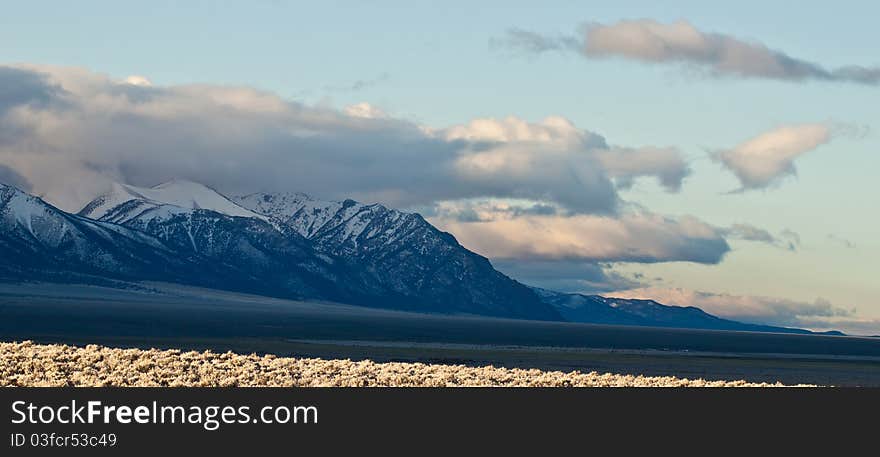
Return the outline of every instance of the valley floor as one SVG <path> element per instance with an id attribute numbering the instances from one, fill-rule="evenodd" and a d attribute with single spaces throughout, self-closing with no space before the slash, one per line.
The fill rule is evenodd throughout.
<path id="1" fill-rule="evenodd" d="M 497 387 L 774 387 L 782 384 L 750 383 L 743 381 L 720 381 L 692 380 L 673 377 L 656 377 L 543 370 L 395 362 L 378 363 L 368 360 L 357 361 L 336 359 L 296 358 L 193 351 L 122 349 L 93 345 L 78 347 L 66 345 L 42 345 L 27 341 L 19 343 L 0 343 L 0 386 L 194 386 L 213 387 L 252 386 L 307 387 L 464 387 L 474 386 Z"/>
<path id="2" fill-rule="evenodd" d="M 634 327 L 528 321 L 467 316 L 419 314 L 326 303 L 284 300 L 163 284 L 139 284 L 127 289 L 65 284 L 0 284 L 0 341 L 33 341 L 37 344 L 96 345 L 131 348 L 269 354 L 288 358 L 284 365 L 317 376 L 302 385 L 357 382 L 347 374 L 365 369 L 376 374 L 365 377 L 367 385 L 384 385 L 380 374 L 386 368 L 397 370 L 433 366 L 430 377 L 414 374 L 402 377 L 399 385 L 480 385 L 480 371 L 494 365 L 509 385 L 527 385 L 533 372 L 543 383 L 555 378 L 586 385 L 664 382 L 675 385 L 685 378 L 724 382 L 730 380 L 789 385 L 880 386 L 880 338 L 872 338 Z M 30 346 L 19 346 L 36 357 L 32 362 L 15 358 L 10 345 L 3 361 L 4 381 L 31 379 L 30 383 L 68 383 L 87 385 L 111 378 L 109 372 L 99 375 L 83 364 L 85 352 L 59 346 Z M 144 375 L 126 368 L 131 386 L 145 379 L 159 384 L 161 368 L 149 368 Z M 187 366 L 171 379 L 184 383 L 199 383 L 199 373 Z M 213 355 L 198 368 L 215 372 L 213 363 L 226 356 Z M 584 373 L 637 373 L 645 378 L 592 375 Z M 134 353 L 148 358 L 160 356 L 154 352 Z M 237 361 L 263 364 L 248 356 Z M 57 368 L 43 370 L 37 363 Z M 43 375 L 26 379 L 26 373 Z M 385 365 L 388 361 L 406 365 Z M 56 352 L 60 358 L 47 357 Z"/>

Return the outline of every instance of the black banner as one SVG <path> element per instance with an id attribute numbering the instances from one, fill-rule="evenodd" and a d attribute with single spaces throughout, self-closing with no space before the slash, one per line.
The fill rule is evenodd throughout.
<path id="1" fill-rule="evenodd" d="M 543 455 L 566 451 L 579 453 L 593 449 L 668 451 L 738 449 L 762 456 L 772 447 L 790 452 L 797 449 L 845 451 L 875 444 L 880 391 L 876 389 L 337 389 L 12 389 L 1 390 L 3 455 L 140 455 L 145 452 L 173 455 L 233 455 L 284 451 L 283 456 L 307 452 L 334 456 L 343 451 L 360 451 L 367 455 L 446 453 L 471 456 L 478 450 L 497 452 L 531 450 Z"/>

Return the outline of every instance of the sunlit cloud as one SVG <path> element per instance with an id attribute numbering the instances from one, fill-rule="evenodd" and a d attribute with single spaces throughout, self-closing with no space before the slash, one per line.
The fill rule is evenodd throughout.
<path id="1" fill-rule="evenodd" d="M 832 140 L 831 128 L 823 124 L 801 124 L 803 125 L 783 126 L 761 134 L 731 149 L 716 152 L 715 157 L 727 169 L 734 173 L 742 185 L 742 190 L 763 189 L 779 183 L 782 178 L 796 174 L 795 160 L 805 154 Z"/>

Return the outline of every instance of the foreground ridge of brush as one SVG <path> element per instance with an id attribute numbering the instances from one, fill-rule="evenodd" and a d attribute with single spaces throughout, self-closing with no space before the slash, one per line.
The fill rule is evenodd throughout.
<path id="1" fill-rule="evenodd" d="M 491 366 L 475 367 L 436 364 L 334 360 L 251 355 L 192 351 L 123 349 L 92 345 L 81 347 L 66 345 L 42 345 L 27 341 L 12 343 L 0 343 L 0 387 L 67 386 L 144 386 L 257 387 L 262 386 L 285 387 L 595 387 L 785 387 L 779 383 L 751 383 L 742 380 L 724 381 L 691 380 L 673 377 L 656 377 L 610 374 L 499 368 Z"/>

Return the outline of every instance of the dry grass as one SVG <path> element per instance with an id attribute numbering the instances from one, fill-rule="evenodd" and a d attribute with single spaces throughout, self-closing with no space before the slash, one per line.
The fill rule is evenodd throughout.
<path id="1" fill-rule="evenodd" d="M 83 348 L 65 345 L 40 345 L 29 341 L 18 343 L 0 343 L 0 386 L 281 386 L 285 387 L 340 386 L 350 387 L 373 386 L 404 386 L 425 387 L 448 386 L 559 387 L 768 387 L 782 384 L 756 384 L 743 381 L 721 381 L 691 380 L 672 377 L 654 377 L 608 374 L 517 369 L 412 363 L 376 363 L 371 361 L 329 360 L 309 358 L 294 358 L 191 351 L 122 349 L 91 345 Z"/>

